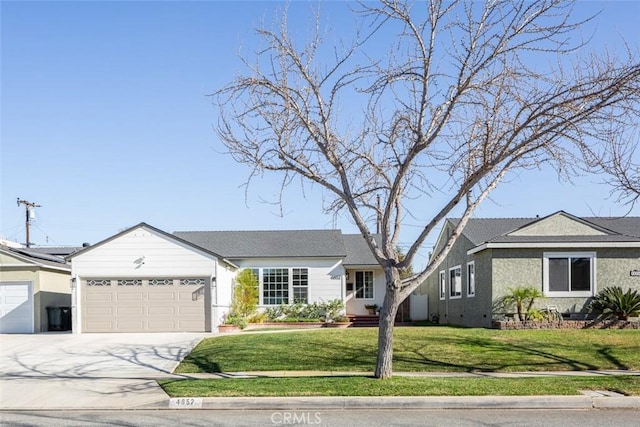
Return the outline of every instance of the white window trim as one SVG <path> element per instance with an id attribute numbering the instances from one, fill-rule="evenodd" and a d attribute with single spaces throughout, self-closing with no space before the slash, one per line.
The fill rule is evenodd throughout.
<path id="1" fill-rule="evenodd" d="M 554 297 L 592 297 L 597 293 L 596 268 L 597 261 L 596 252 L 543 252 L 543 292 L 545 296 Z M 590 273 L 591 287 L 591 291 L 549 291 L 549 258 L 591 258 L 591 269 Z"/>
<path id="2" fill-rule="evenodd" d="M 449 299 L 461 299 L 462 297 L 463 290 L 462 289 L 462 276 L 461 265 L 457 265 L 449 269 Z M 453 271 L 454 270 L 460 270 L 460 295 L 453 296 L 452 293 L 452 288 L 451 271 Z"/>
<path id="3" fill-rule="evenodd" d="M 467 284 L 466 288 L 467 292 L 467 297 L 471 298 L 475 297 L 476 292 L 475 285 L 475 261 L 471 261 L 467 263 Z M 473 268 L 473 292 L 468 292 L 470 291 L 471 277 L 469 273 L 469 267 L 472 266 Z"/>
<path id="4" fill-rule="evenodd" d="M 441 300 L 445 300 L 447 292 L 446 291 L 446 271 L 442 269 L 439 273 L 438 280 L 439 280 L 438 284 L 439 288 L 439 299 Z"/>

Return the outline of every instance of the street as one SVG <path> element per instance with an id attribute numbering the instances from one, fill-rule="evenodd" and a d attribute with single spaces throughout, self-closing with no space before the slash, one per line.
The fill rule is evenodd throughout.
<path id="1" fill-rule="evenodd" d="M 639 412 L 634 410 L 405 410 L 390 410 L 283 411 L 191 410 L 69 411 L 0 412 L 0 421 L 3 426 L 145 426 L 153 427 L 166 426 L 275 426 L 300 425 L 331 426 L 447 426 L 544 426 L 581 427 L 611 425 L 637 425 Z"/>

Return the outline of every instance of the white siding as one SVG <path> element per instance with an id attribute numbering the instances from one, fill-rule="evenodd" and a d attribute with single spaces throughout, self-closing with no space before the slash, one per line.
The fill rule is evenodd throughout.
<path id="1" fill-rule="evenodd" d="M 235 260 L 232 261 L 241 268 L 308 268 L 309 279 L 308 286 L 308 303 L 328 301 L 336 299 L 343 299 L 343 278 L 344 270 L 341 264 L 341 260 L 336 258 L 332 259 L 306 259 L 290 259 L 271 258 L 267 259 Z M 260 298 L 262 299 L 262 287 Z"/>
<path id="2" fill-rule="evenodd" d="M 366 305 L 377 304 L 380 308 L 384 301 L 385 291 L 386 287 L 385 285 L 386 281 L 384 271 L 380 268 L 375 268 L 368 266 L 362 267 L 350 267 L 348 270 L 350 273 L 349 283 L 355 283 L 355 271 L 374 271 L 374 299 L 355 299 L 355 290 L 346 292 L 345 306 L 347 314 L 366 315 L 369 313 L 365 306 Z"/>
<path id="3" fill-rule="evenodd" d="M 212 276 L 215 271 L 216 259 L 187 245 L 182 244 L 145 228 L 137 228 L 113 240 L 78 255 L 72 259 L 73 275 L 78 275 L 82 277 L 157 277 L 168 274 L 175 276 L 196 277 Z"/>
<path id="4" fill-rule="evenodd" d="M 74 326 L 74 332 L 80 332 L 83 311 L 79 305 L 83 302 L 81 281 L 91 278 L 140 278 L 147 279 L 155 277 L 162 278 L 214 278 L 218 269 L 218 259 L 214 256 L 182 243 L 146 227 L 138 227 L 72 258 L 72 275 L 75 280 L 72 317 Z M 218 288 L 230 288 L 229 276 L 214 279 Z M 213 308 L 204 312 L 211 314 L 211 323 L 213 328 L 215 318 Z M 215 304 L 212 298 L 206 297 L 205 300 Z M 210 289 L 204 290 L 209 295 Z"/>
<path id="5" fill-rule="evenodd" d="M 237 271 L 226 266 L 226 264 L 219 264 L 217 271 L 217 275 L 212 292 L 212 330 L 214 331 L 218 327 L 229 312 L 231 302 L 232 288 Z"/>

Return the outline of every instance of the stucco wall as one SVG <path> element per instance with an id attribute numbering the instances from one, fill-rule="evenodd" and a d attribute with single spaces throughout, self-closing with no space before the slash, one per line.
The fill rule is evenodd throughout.
<path id="1" fill-rule="evenodd" d="M 557 252 L 559 249 L 520 249 L 516 250 L 498 249 L 493 249 L 493 280 L 494 300 L 508 293 L 508 287 L 531 286 L 543 292 L 543 252 Z M 581 248 L 576 252 L 596 252 L 596 269 L 594 293 L 607 286 L 618 286 L 640 290 L 640 277 L 632 277 L 629 271 L 640 268 L 640 248 Z M 543 297 L 536 302 L 535 307 L 543 308 L 547 305 L 556 305 L 561 313 L 570 313 L 574 317 L 584 317 L 588 312 L 588 304 L 592 298 L 561 297 Z M 563 253 L 571 250 L 563 249 Z"/>
<path id="2" fill-rule="evenodd" d="M 460 236 L 453 246 L 449 254 L 417 290 L 416 294 L 428 294 L 428 311 L 431 316 L 438 315 L 440 323 L 468 326 L 491 326 L 491 267 L 488 257 L 483 253 L 468 256 L 467 251 L 475 246 L 464 236 Z M 449 270 L 457 265 L 461 266 L 462 280 L 462 293 L 461 298 L 450 298 L 450 287 Z M 474 261 L 475 267 L 475 296 L 467 295 L 468 284 L 467 265 L 469 261 Z M 446 287 L 445 298 L 441 301 L 439 291 L 439 271 L 445 271 Z M 434 249 L 434 254 L 439 251 L 443 243 L 441 240 Z M 447 236 L 446 228 L 442 232 L 442 238 Z M 452 227 L 446 222 L 445 227 Z"/>
<path id="3" fill-rule="evenodd" d="M 0 272 L 0 281 L 23 281 L 33 283 L 34 305 L 34 332 L 44 332 L 48 330 L 48 321 L 46 309 L 47 306 L 71 306 L 71 289 L 70 285 L 71 273 L 65 271 L 51 270 L 45 269 L 35 265 L 31 265 L 22 261 L 9 256 L 4 256 L 0 255 L 3 266 Z"/>
<path id="4" fill-rule="evenodd" d="M 71 286 L 70 284 L 71 276 L 70 272 L 61 272 L 50 270 L 41 270 L 38 275 L 38 285 L 34 287 L 39 290 L 35 291 L 34 304 L 35 319 L 36 331 L 44 332 L 48 330 L 48 319 L 46 307 L 53 306 L 71 307 Z"/>
<path id="5" fill-rule="evenodd" d="M 510 233 L 511 235 L 534 236 L 567 236 L 590 235 L 604 235 L 605 233 L 581 222 L 577 221 L 562 214 L 558 214 L 540 221 L 516 231 Z"/>

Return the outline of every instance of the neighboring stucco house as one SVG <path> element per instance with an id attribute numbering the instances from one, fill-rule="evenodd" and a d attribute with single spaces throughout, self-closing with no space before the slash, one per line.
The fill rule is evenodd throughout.
<path id="1" fill-rule="evenodd" d="M 48 330 L 48 320 L 46 307 L 51 306 L 71 307 L 71 268 L 62 258 L 44 253 L 38 250 L 18 247 L 0 246 L 0 333 L 31 333 L 44 332 Z"/>
<path id="2" fill-rule="evenodd" d="M 537 288 L 546 296 L 536 304 L 542 308 L 546 305 L 555 305 L 564 316 L 570 318 L 585 318 L 588 314 L 588 305 L 592 297 L 602 288 L 613 285 L 640 290 L 640 217 L 610 218 L 578 217 L 560 211 L 543 218 L 484 218 L 470 219 L 448 255 L 433 274 L 423 283 L 417 292 L 429 295 L 429 314 L 439 316 L 440 322 L 459 325 L 490 327 L 493 317 L 501 321 L 505 314 L 494 310 L 494 303 L 513 287 L 530 286 Z M 460 219 L 446 219 L 433 252 L 440 250 Z"/>
<path id="3" fill-rule="evenodd" d="M 338 230 L 230 231 L 189 231 L 170 234 L 146 224 L 141 223 L 70 256 L 74 286 L 73 317 L 74 332 L 118 332 L 215 331 L 229 312 L 234 279 L 239 270 L 249 268 L 255 270 L 259 279 L 259 307 L 264 307 L 297 302 L 318 302 L 339 299 L 344 300 L 348 314 L 366 314 L 365 304 L 382 304 L 384 297 L 384 275 L 361 236 L 344 235 Z"/>

